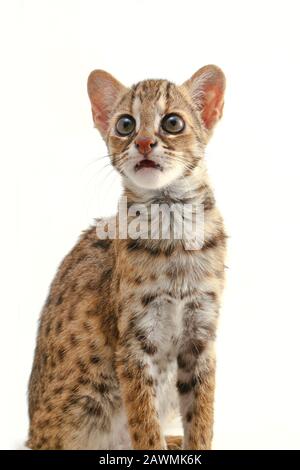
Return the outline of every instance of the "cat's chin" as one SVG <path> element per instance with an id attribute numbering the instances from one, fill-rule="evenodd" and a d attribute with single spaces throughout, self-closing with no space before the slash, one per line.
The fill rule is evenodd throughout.
<path id="1" fill-rule="evenodd" d="M 141 170 L 135 171 L 130 172 L 127 176 L 136 186 L 147 189 L 153 190 L 162 188 L 169 185 L 176 179 L 180 176 L 177 171 L 171 170 L 167 170 L 159 168 L 142 168 Z"/>

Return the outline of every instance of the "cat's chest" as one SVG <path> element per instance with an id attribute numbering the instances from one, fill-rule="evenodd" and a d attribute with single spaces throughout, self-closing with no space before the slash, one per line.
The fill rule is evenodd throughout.
<path id="1" fill-rule="evenodd" d="M 144 332 L 149 341 L 154 344 L 156 349 L 160 352 L 161 356 L 171 359 L 177 355 L 178 343 L 183 330 L 183 323 L 186 310 L 186 304 L 201 294 L 201 278 L 202 274 L 201 267 L 195 258 L 189 255 L 179 257 L 173 257 L 169 259 L 160 260 L 156 265 L 149 263 L 149 272 L 147 278 L 142 284 L 135 286 L 134 293 L 134 310 L 138 311 L 142 304 L 142 309 L 136 320 L 138 329 Z"/>
<path id="2" fill-rule="evenodd" d="M 186 253 L 184 252 L 181 254 L 162 261 L 157 273 L 157 280 L 156 285 L 157 289 L 163 290 L 170 295 L 171 298 L 175 300 L 177 305 L 180 307 L 179 301 L 191 295 L 196 292 L 205 276 L 205 269 L 202 256 L 194 253 Z"/>

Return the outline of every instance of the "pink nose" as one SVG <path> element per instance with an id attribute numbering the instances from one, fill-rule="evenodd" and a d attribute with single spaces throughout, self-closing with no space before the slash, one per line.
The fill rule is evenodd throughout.
<path id="1" fill-rule="evenodd" d="M 155 140 L 149 137 L 138 137 L 135 141 L 135 143 L 136 147 L 141 154 L 145 156 L 146 155 L 150 153 L 153 148 L 157 143 Z"/>

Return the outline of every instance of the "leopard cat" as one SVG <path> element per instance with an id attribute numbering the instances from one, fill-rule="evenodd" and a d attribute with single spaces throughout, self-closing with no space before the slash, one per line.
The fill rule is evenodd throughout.
<path id="1" fill-rule="evenodd" d="M 212 444 L 215 377 L 215 354 L 214 349 L 219 309 L 224 282 L 224 261 L 226 249 L 226 235 L 206 171 L 205 148 L 215 125 L 223 114 L 225 79 L 222 70 L 213 64 L 200 69 L 180 86 L 167 80 L 147 79 L 127 88 L 106 71 L 94 70 L 88 78 L 88 89 L 94 124 L 106 142 L 112 166 L 120 173 L 128 211 L 132 210 L 138 218 L 137 206 L 145 208 L 151 220 L 150 206 L 156 204 L 163 207 L 162 213 L 175 204 L 178 209 L 188 203 L 203 208 L 202 243 L 195 249 L 187 249 L 184 238 L 132 236 L 99 236 L 98 223 L 86 230 L 59 267 L 41 314 L 34 359 L 29 386 L 29 406 L 30 426 L 27 444 L 30 449 L 210 449 Z M 165 436 L 168 419 L 176 413 L 181 415 L 184 436 Z M 184 218 L 180 211 L 171 220 L 171 227 Z M 132 211 L 127 222 L 128 226 L 134 220 Z"/>

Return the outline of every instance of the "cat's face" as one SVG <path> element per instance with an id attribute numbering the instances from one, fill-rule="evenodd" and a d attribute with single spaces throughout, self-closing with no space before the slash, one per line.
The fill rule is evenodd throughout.
<path id="1" fill-rule="evenodd" d="M 181 86 L 177 86 L 165 80 L 146 80 L 128 89 L 122 85 L 110 75 L 102 71 L 93 71 L 89 78 L 88 87 L 95 124 L 106 141 L 113 165 L 123 176 L 139 187 L 151 189 L 163 188 L 179 178 L 185 177 L 192 173 L 203 156 L 203 150 L 213 126 L 222 114 L 225 80 L 222 71 L 214 66 L 206 66 Z"/>

